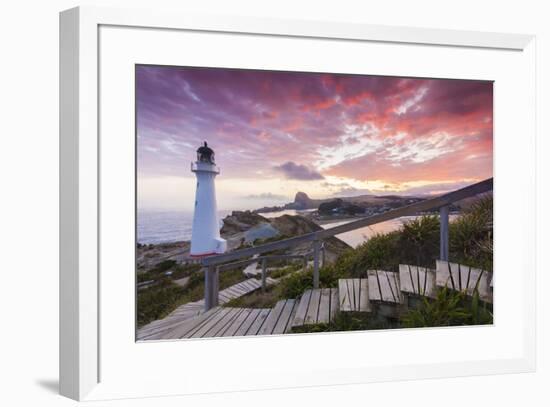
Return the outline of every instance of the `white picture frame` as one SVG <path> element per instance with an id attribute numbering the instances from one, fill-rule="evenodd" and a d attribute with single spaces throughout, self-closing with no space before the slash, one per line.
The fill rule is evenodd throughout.
<path id="1" fill-rule="evenodd" d="M 68 397 L 81 400 L 185 394 L 219 391 L 264 389 L 407 379 L 533 371 L 535 363 L 535 214 L 535 38 L 529 35 L 474 32 L 307 21 L 183 14 L 168 12 L 80 7 L 62 12 L 60 16 L 60 341 L 60 393 Z M 159 32 L 219 35 L 248 35 L 257 39 L 322 40 L 341 43 L 422 46 L 427 51 L 444 48 L 491 52 L 496 59 L 502 52 L 514 61 L 511 67 L 501 67 L 522 74 L 508 88 L 517 90 L 520 103 L 517 120 L 521 120 L 522 137 L 515 149 L 508 137 L 495 136 L 495 178 L 497 222 L 495 234 L 496 256 L 502 265 L 507 259 L 507 236 L 498 233 L 508 227 L 522 240 L 512 264 L 524 272 L 516 276 L 517 286 L 517 327 L 513 331 L 505 313 L 492 327 L 468 327 L 453 331 L 454 337 L 476 335 L 489 341 L 510 340 L 505 349 L 485 358 L 471 351 L 471 358 L 452 361 L 435 358 L 422 364 L 414 361 L 395 362 L 380 360 L 331 361 L 329 366 L 319 366 L 313 363 L 307 371 L 294 370 L 277 365 L 265 370 L 254 366 L 240 366 L 224 383 L 210 365 L 200 366 L 198 356 L 188 362 L 198 366 L 193 378 L 183 375 L 174 381 L 174 371 L 168 367 L 164 373 L 154 369 L 154 377 L 136 379 L 132 374 L 133 352 L 124 353 L 124 347 L 135 347 L 145 361 L 151 361 L 167 349 L 173 356 L 187 346 L 192 354 L 219 358 L 242 347 L 240 339 L 164 343 L 132 345 L 126 331 L 117 349 L 110 345 L 116 328 L 103 311 L 110 294 L 102 290 L 104 279 L 114 278 L 99 271 L 109 255 L 101 250 L 105 229 L 101 227 L 103 218 L 111 216 L 107 207 L 109 186 L 105 178 L 109 158 L 102 155 L 105 140 L 100 137 L 102 95 L 100 91 L 101 49 L 111 37 L 100 33 L 105 28 L 138 32 L 145 38 Z M 287 349 L 291 340 L 294 357 L 301 349 L 325 347 L 344 340 L 357 344 L 364 340 L 363 333 L 336 333 L 286 338 L 257 338 L 245 340 L 248 348 L 271 346 Z M 505 199 L 515 181 L 521 184 L 523 201 L 514 227 L 498 224 L 499 212 L 506 209 Z M 449 329 L 398 331 L 384 339 L 390 346 L 406 336 L 416 347 L 423 340 L 446 340 Z M 508 108 L 496 103 L 496 132 L 504 135 L 515 128 L 512 121 L 505 129 L 499 122 L 509 124 L 499 110 Z M 518 176 L 506 172 L 505 162 L 515 150 Z M 498 280 L 504 294 L 511 288 L 512 275 L 503 274 Z M 482 67 L 464 66 L 461 75 L 474 78 Z M 498 308 L 510 301 L 497 293 L 495 303 Z M 388 333 L 376 332 L 369 337 L 374 342 Z M 108 357 L 118 351 L 122 358 L 115 363 Z M 120 180 L 126 179 L 128 167 L 121 166 Z M 124 268 L 133 267 L 126 257 L 120 260 Z M 133 163 L 134 156 L 120 159 L 122 163 Z M 123 327 L 133 326 L 131 313 Z M 246 373 L 252 377 L 246 382 L 240 380 Z M 478 74 L 485 79 L 491 79 L 488 72 Z"/>

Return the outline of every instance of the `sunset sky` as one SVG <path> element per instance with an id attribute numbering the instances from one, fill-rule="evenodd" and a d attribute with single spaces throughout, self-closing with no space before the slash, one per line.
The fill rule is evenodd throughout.
<path id="1" fill-rule="evenodd" d="M 189 165 L 196 157 L 196 149 L 206 140 L 216 153 L 216 160 L 221 172 L 216 181 L 219 209 L 250 209 L 268 205 L 279 205 L 292 201 L 296 192 L 303 191 L 315 198 L 369 194 L 425 195 L 445 192 L 492 176 L 493 120 L 493 87 L 491 82 L 266 71 L 138 66 L 136 70 L 138 185 L 138 208 L 143 209 L 192 209 L 196 181 Z"/>

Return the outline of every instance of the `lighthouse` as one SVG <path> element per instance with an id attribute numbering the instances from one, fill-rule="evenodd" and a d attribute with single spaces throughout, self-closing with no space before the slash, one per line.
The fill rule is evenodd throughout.
<path id="1" fill-rule="evenodd" d="M 215 189 L 215 177 L 219 174 L 220 170 L 215 163 L 214 151 L 204 141 L 204 145 L 197 149 L 197 161 L 191 164 L 191 171 L 195 173 L 197 179 L 190 253 L 190 257 L 201 257 L 223 253 L 226 251 L 227 245 L 226 241 L 220 237 L 220 225 L 217 212 L 217 207 Z"/>

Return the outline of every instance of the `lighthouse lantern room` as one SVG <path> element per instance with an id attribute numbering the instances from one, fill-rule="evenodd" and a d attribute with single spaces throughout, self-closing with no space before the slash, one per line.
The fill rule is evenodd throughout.
<path id="1" fill-rule="evenodd" d="M 223 253 L 227 250 L 227 242 L 220 237 L 220 223 L 218 218 L 216 197 L 215 190 L 215 177 L 219 174 L 220 170 L 215 163 L 215 155 L 213 150 L 204 141 L 204 145 L 197 149 L 197 161 L 191 164 L 191 171 L 195 173 L 197 179 L 193 221 L 190 254 L 191 257 L 201 257 Z"/>

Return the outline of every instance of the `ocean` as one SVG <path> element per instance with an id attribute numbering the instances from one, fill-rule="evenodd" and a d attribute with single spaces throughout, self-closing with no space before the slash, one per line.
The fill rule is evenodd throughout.
<path id="1" fill-rule="evenodd" d="M 192 228 L 193 214 L 191 211 L 148 211 L 140 210 L 137 216 L 137 242 L 143 244 L 152 244 L 165 243 L 190 240 Z M 224 217 L 230 213 L 230 211 L 219 211 L 220 218 Z"/>
<path id="2" fill-rule="evenodd" d="M 190 240 L 191 237 L 193 213 L 182 211 L 138 211 L 137 228 L 138 242 L 144 244 L 154 244 Z M 416 218 L 416 216 L 407 216 L 380 223 L 378 224 L 337 235 L 337 237 L 353 247 L 355 247 L 367 240 L 373 235 L 387 233 L 399 229 L 403 223 Z M 268 218 L 280 216 L 285 214 L 294 215 L 299 214 L 304 211 L 287 210 L 274 212 L 260 214 Z M 321 225 L 325 229 L 350 222 L 351 221 L 340 221 Z M 218 211 L 220 219 L 230 214 L 231 211 Z M 453 214 L 450 219 L 454 219 Z"/>

